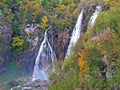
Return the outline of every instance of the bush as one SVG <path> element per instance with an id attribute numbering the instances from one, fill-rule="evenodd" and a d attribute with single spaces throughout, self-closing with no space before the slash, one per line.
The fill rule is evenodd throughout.
<path id="1" fill-rule="evenodd" d="M 26 52 L 29 44 L 27 43 L 29 42 L 25 42 L 23 38 L 20 36 L 15 36 L 17 37 L 13 37 L 12 44 L 13 52 L 16 54 L 22 54 Z"/>
<path id="2" fill-rule="evenodd" d="M 55 78 L 53 80 L 52 78 L 51 84 L 49 88 L 49 90 L 73 90 L 77 88 L 75 87 L 77 87 L 79 83 L 78 72 L 78 68 L 76 56 L 71 55 L 71 56 L 69 59 L 65 60 L 64 64 L 63 62 L 63 69 L 62 69 L 57 73 L 53 75 L 55 76 L 50 76 Z"/>

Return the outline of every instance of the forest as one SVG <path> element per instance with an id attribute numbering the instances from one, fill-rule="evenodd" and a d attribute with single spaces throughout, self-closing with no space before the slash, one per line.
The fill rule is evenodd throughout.
<path id="1" fill-rule="evenodd" d="M 0 90 L 120 90 L 120 0 L 0 0 Z M 48 56 L 48 60 L 52 58 L 52 64 L 50 64 L 55 70 L 55 72 L 51 71 L 48 72 L 50 81 L 49 85 L 44 85 L 44 80 L 42 83 L 32 81 L 32 76 L 35 69 L 34 67 L 37 61 L 37 56 L 40 52 L 40 44 L 42 47 L 42 40 L 44 43 L 45 37 L 47 37 L 46 42 L 46 46 L 50 47 L 51 51 L 50 52 L 54 51 L 56 55 L 55 58 L 56 60 L 53 61 L 52 57 Z M 72 32 L 76 24 L 78 17 L 82 11 L 84 9 L 81 25 L 82 29 L 80 33 L 79 38 L 75 44 L 71 49 L 69 57 L 65 58 L 65 54 L 67 53 L 67 49 L 70 43 L 70 40 L 72 36 Z M 96 6 L 100 6 L 102 8 L 97 17 L 93 26 L 90 26 L 89 23 L 90 17 L 95 13 Z M 28 82 L 31 82 L 28 85 L 30 88 L 23 89 Z M 48 89 L 42 88 L 42 85 L 47 88 Z M 47 31 L 48 36 L 44 34 Z M 44 66 L 48 65 L 45 62 Z M 41 84 L 38 86 L 37 88 L 37 84 Z M 50 55 L 49 53 L 46 54 Z"/>

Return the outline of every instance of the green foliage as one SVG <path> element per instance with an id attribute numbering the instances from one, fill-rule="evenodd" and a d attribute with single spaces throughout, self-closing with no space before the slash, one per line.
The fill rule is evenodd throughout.
<path id="1" fill-rule="evenodd" d="M 35 3 L 41 4 L 42 0 L 34 0 Z"/>
<path id="2" fill-rule="evenodd" d="M 64 61 L 63 65 L 63 69 L 56 75 L 55 74 L 51 87 L 50 85 L 50 90 L 57 90 L 55 89 L 62 90 L 73 90 L 75 89 L 74 86 L 72 83 L 75 82 L 76 81 L 77 83 L 78 84 L 75 84 L 75 87 L 78 87 L 84 90 L 85 89 L 89 90 L 90 89 L 111 90 L 110 89 L 114 87 L 118 87 L 120 83 L 118 79 L 119 77 L 120 79 L 120 59 L 119 61 L 120 56 L 119 54 L 120 49 L 119 45 L 120 41 L 119 39 L 120 35 L 119 31 L 120 27 L 120 15 L 119 11 L 120 9 L 115 7 L 112 7 L 110 10 L 106 11 L 104 11 L 98 16 L 97 21 L 95 25 L 92 29 L 92 30 L 86 32 L 85 35 L 81 36 L 80 38 L 81 38 L 73 49 L 74 53 L 73 54 L 75 55 L 79 53 L 83 55 L 82 58 L 88 62 L 87 72 L 83 78 L 82 77 L 78 77 L 78 75 L 81 70 L 80 69 L 82 68 L 79 68 L 76 60 L 78 60 L 78 57 L 71 55 L 71 57 Z M 109 71 L 110 68 L 108 64 L 108 67 L 104 61 L 103 63 L 103 58 L 106 54 L 107 57 L 108 63 L 115 62 L 115 67 L 114 65 L 115 73 L 110 80 L 106 79 L 106 72 L 110 72 Z M 60 13 L 58 14 L 62 15 L 64 10 L 63 8 L 66 6 L 62 6 L 58 9 L 60 9 Z M 74 79 L 73 78 L 73 82 L 72 81 L 72 80 L 68 78 L 71 77 L 71 74 Z M 75 72 L 77 73 L 70 73 L 70 71 Z M 79 79 L 77 82 L 76 79 L 77 79 L 77 78 Z M 65 79 L 63 80 L 63 82 L 61 78 Z M 74 77 L 76 76 L 76 78 Z M 72 75 L 73 74 L 75 75 Z"/>
<path id="3" fill-rule="evenodd" d="M 65 62 L 63 64 L 63 69 L 59 69 L 60 71 L 55 74 L 53 80 L 52 78 L 51 87 L 50 85 L 49 90 L 73 90 L 77 87 L 79 82 L 78 73 L 78 68 L 76 58 L 77 57 L 72 55 L 69 59 L 65 60 Z M 56 63 L 58 63 L 58 67 L 56 68 L 59 68 L 59 62 Z M 52 75 L 51 77 L 53 77 Z"/>
<path id="4" fill-rule="evenodd" d="M 115 68 L 116 70 L 115 74 L 112 79 L 112 83 L 110 84 L 116 84 L 118 87 L 120 84 L 120 80 L 117 78 L 120 78 L 120 59 L 118 59 L 120 58 L 116 59 L 116 64 Z"/>
<path id="5" fill-rule="evenodd" d="M 65 0 L 62 2 L 64 5 L 68 5 L 70 2 L 70 0 Z"/>
<path id="6" fill-rule="evenodd" d="M 100 13 L 97 19 L 94 27 L 94 31 L 97 33 L 98 33 L 102 30 L 104 30 L 104 29 L 109 27 L 111 30 L 116 30 L 114 31 L 118 34 L 120 34 L 119 30 L 120 26 L 120 7 L 114 7 L 112 8 L 108 11 L 104 11 Z"/>
<path id="7" fill-rule="evenodd" d="M 76 8 L 75 3 L 71 3 L 68 5 L 60 4 L 55 8 L 54 8 L 52 12 L 54 12 L 54 15 L 50 16 L 49 14 L 48 18 L 49 16 L 49 21 L 52 27 L 53 25 L 56 26 L 57 30 L 66 30 L 64 29 L 68 30 L 72 30 L 74 27 L 75 23 L 77 19 L 77 16 L 80 14 L 78 12 L 74 12 L 75 8 L 74 10 L 75 6 Z"/>
<path id="8" fill-rule="evenodd" d="M 51 90 L 75 90 L 78 86 L 82 89 L 91 90 L 95 89 L 102 90 L 106 90 L 106 89 L 110 90 L 115 84 L 120 85 L 120 82 L 118 78 L 120 78 L 120 46 L 119 48 L 120 39 L 119 41 L 120 35 L 120 5 L 119 7 L 120 0 L 60 0 L 48 0 L 1 0 L 0 3 L 0 16 L 3 17 L 4 21 L 8 25 L 10 26 L 13 31 L 13 35 L 12 46 L 13 54 L 18 55 L 26 53 L 29 44 L 25 40 L 25 38 L 21 38 L 25 36 L 23 29 L 24 25 L 30 23 L 40 23 L 40 29 L 44 30 L 49 26 L 51 26 L 55 28 L 53 29 L 60 30 L 71 30 L 73 29 L 78 16 L 80 11 L 79 6 L 80 8 L 81 2 L 86 3 L 91 5 L 95 5 L 96 3 L 100 5 L 102 4 L 110 7 L 110 10 L 101 12 L 98 17 L 94 26 L 90 31 L 88 31 L 83 35 L 81 35 L 80 39 L 76 45 L 73 49 L 73 51 L 70 57 L 63 62 L 54 62 L 56 63 L 55 67 L 57 73 L 52 72 L 51 75 L 51 84 L 49 88 Z M 111 79 L 106 81 L 106 77 L 102 75 L 102 74 L 104 70 L 109 71 L 109 66 L 106 66 L 106 65 L 102 60 L 104 56 L 107 56 L 108 63 L 115 62 L 115 73 Z M 78 64 L 85 60 L 88 64 L 87 68 L 87 72 L 84 73 L 83 77 L 79 77 L 79 73 L 83 71 L 81 67 L 80 68 Z M 0 45 L 4 46 L 5 42 L 1 35 L 0 36 Z M 33 33 L 29 33 L 29 38 L 33 38 Z M 80 54 L 80 56 L 76 55 Z M 88 15 L 87 20 L 89 16 Z"/>
<path id="9" fill-rule="evenodd" d="M 118 43 L 120 43 L 119 36 L 120 38 L 119 28 L 120 30 L 119 22 L 120 24 L 120 14 L 119 7 L 112 7 L 110 10 L 101 12 L 98 17 L 96 21 L 95 25 L 91 30 L 86 32 L 84 36 L 80 39 L 75 48 L 77 49 L 74 49 L 77 54 L 79 51 L 81 55 L 81 50 L 84 51 L 84 59 L 88 62 L 89 66 L 88 68 L 88 72 L 84 78 L 80 78 L 80 80 L 79 87 L 83 89 L 103 89 L 108 90 L 114 87 L 118 87 L 119 83 L 120 83 L 118 79 L 120 77 L 119 66 L 120 65 L 119 58 L 120 58 L 119 54 L 120 48 Z M 105 74 L 107 71 L 108 73 L 110 68 L 108 64 L 107 66 L 106 63 L 102 61 L 103 57 L 103 56 L 107 56 L 107 62 L 109 63 L 114 62 L 115 64 L 113 67 L 114 71 L 115 69 L 115 74 L 113 74 L 112 78 L 108 80 L 108 78 L 106 81 L 106 76 Z M 89 49 L 89 51 L 86 51 L 86 49 Z"/>
<path id="10" fill-rule="evenodd" d="M 58 0 L 52 0 L 51 2 L 50 0 L 42 0 L 42 3 L 41 4 L 45 10 L 49 12 L 52 11 L 53 8 L 56 6 Z M 53 2 L 53 3 L 52 3 Z M 54 4 L 54 5 L 53 4 Z M 52 6 L 53 5 L 53 6 Z"/>
<path id="11" fill-rule="evenodd" d="M 41 16 L 39 15 L 38 14 L 35 18 L 36 23 L 40 23 L 41 19 Z"/>

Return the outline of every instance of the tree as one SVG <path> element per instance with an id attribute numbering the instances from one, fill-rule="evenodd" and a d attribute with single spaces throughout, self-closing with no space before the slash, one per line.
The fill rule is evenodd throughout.
<path id="1" fill-rule="evenodd" d="M 48 23 L 48 19 L 47 16 L 43 16 L 41 20 L 40 27 L 43 31 L 44 30 L 48 27 L 47 21 Z"/>

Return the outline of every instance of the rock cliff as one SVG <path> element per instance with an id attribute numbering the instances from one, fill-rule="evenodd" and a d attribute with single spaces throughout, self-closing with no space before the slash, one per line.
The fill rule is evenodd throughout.
<path id="1" fill-rule="evenodd" d="M 0 21 L 0 74 L 1 74 L 5 71 L 8 64 L 11 59 L 11 48 L 12 34 L 12 30 L 7 26 L 3 25 L 2 21 Z"/>

